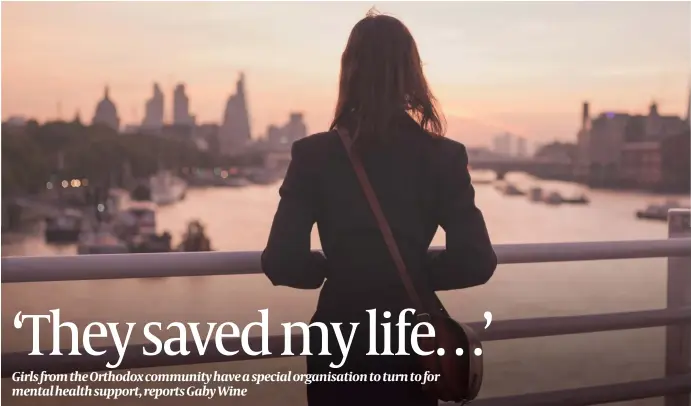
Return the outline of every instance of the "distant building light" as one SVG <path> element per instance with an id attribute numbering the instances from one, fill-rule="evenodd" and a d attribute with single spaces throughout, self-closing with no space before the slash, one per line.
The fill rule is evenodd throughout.
<path id="1" fill-rule="evenodd" d="M 221 173 L 221 177 L 225 179 L 226 178 L 228 177 L 228 172 L 225 170 L 224 169 Z"/>
<path id="2" fill-rule="evenodd" d="M 104 204 L 98 204 L 97 206 L 97 210 L 100 212 L 104 212 L 105 211 L 105 207 Z"/>
<path id="3" fill-rule="evenodd" d="M 63 188 L 67 188 L 69 185 L 68 181 L 67 180 L 63 180 L 61 183 L 61 184 Z"/>
<path id="4" fill-rule="evenodd" d="M 51 188 L 52 190 L 53 186 L 52 182 L 47 182 L 46 187 L 46 188 L 50 190 Z"/>

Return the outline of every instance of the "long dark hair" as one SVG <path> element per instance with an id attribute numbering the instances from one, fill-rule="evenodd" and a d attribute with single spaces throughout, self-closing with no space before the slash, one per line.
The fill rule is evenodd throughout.
<path id="1" fill-rule="evenodd" d="M 365 18 L 358 22 L 352 30 L 341 59 L 341 68 L 338 99 L 331 129 L 340 126 L 348 128 L 353 134 L 356 144 L 368 141 L 384 140 L 394 135 L 397 118 L 407 114 L 415 120 L 421 128 L 433 135 L 444 136 L 445 124 L 443 116 L 436 106 L 436 101 L 426 81 L 416 43 L 407 27 L 396 18 L 370 11 Z"/>

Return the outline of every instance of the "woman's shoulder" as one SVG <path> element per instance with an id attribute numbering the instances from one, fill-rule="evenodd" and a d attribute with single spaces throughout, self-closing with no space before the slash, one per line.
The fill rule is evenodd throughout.
<path id="1" fill-rule="evenodd" d="M 456 140 L 445 137 L 434 137 L 438 139 L 439 146 L 437 147 L 450 155 L 455 155 L 462 154 L 466 153 L 466 148 L 464 144 Z"/>
<path id="2" fill-rule="evenodd" d="M 441 164 L 445 164 L 449 160 L 467 159 L 467 154 L 465 145 L 459 141 L 442 136 L 429 134 L 426 133 L 424 137 L 420 137 L 423 143 L 427 146 L 426 150 L 431 154 L 435 161 Z"/>
<path id="3" fill-rule="evenodd" d="M 319 166 L 323 164 L 325 157 L 329 156 L 335 145 L 339 144 L 340 140 L 335 132 L 325 132 L 315 133 L 294 141 L 291 147 L 291 156 L 292 160 L 297 160 L 306 164 Z"/>
<path id="4" fill-rule="evenodd" d="M 296 148 L 302 150 L 308 150 L 314 148 L 318 148 L 326 146 L 333 142 L 338 140 L 337 134 L 333 131 L 326 132 L 321 132 L 312 134 L 295 141 L 293 144 L 293 148 Z"/>

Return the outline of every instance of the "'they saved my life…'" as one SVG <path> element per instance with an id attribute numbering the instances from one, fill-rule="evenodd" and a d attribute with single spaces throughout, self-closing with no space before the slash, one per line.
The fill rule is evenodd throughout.
<path id="1" fill-rule="evenodd" d="M 258 310 L 261 315 L 261 321 L 249 323 L 242 330 L 234 322 L 207 322 L 205 338 L 199 328 L 200 323 L 192 322 L 188 323 L 174 322 L 167 324 L 165 329 L 171 337 L 163 341 L 153 332 L 160 332 L 164 330 L 161 322 L 147 322 L 143 328 L 143 335 L 153 345 L 145 345 L 141 348 L 145 356 L 154 356 L 163 352 L 170 356 L 185 356 L 191 353 L 187 346 L 195 345 L 198 355 L 204 355 L 210 343 L 212 336 L 217 352 L 225 356 L 233 356 L 239 353 L 240 349 L 230 350 L 223 344 L 225 339 L 240 339 L 241 348 L 248 356 L 270 355 L 268 330 L 269 320 L 269 309 Z M 32 352 L 28 355 L 45 355 L 40 348 L 39 341 L 41 325 L 47 322 L 52 330 L 53 348 L 49 355 L 63 355 L 63 350 L 60 345 L 60 331 L 66 329 L 70 332 L 71 342 L 68 355 L 82 355 L 81 350 L 92 356 L 100 356 L 106 354 L 106 350 L 93 348 L 91 340 L 110 338 L 119 356 L 116 362 L 109 361 L 105 367 L 117 368 L 122 362 L 134 329 L 137 323 L 133 322 L 123 323 L 111 322 L 107 323 L 93 322 L 86 325 L 81 335 L 76 324 L 68 321 L 60 322 L 60 309 L 53 309 L 47 314 L 28 315 L 18 311 L 14 319 L 14 328 L 21 329 L 27 320 L 31 320 L 32 334 Z M 309 344 L 309 332 L 311 328 L 319 328 L 322 333 L 322 347 L 318 355 L 329 355 L 328 328 L 332 329 L 342 356 L 339 364 L 331 363 L 331 368 L 341 368 L 345 362 L 352 345 L 353 339 L 359 323 L 350 323 L 350 333 L 347 341 L 342 327 L 343 323 L 328 323 L 314 322 L 310 324 L 298 322 L 284 323 L 285 345 L 282 355 L 292 355 L 291 337 L 295 328 L 299 328 L 303 336 L 303 343 L 301 355 L 311 355 Z M 368 355 L 410 355 L 405 352 L 406 337 L 405 330 L 412 325 L 405 320 L 408 313 L 415 314 L 414 309 L 405 309 L 399 315 L 397 326 L 399 331 L 398 351 L 394 354 L 391 349 L 391 322 L 380 323 L 384 333 L 384 349 L 380 354 L 377 350 L 377 309 L 366 310 L 369 314 L 370 335 Z M 411 327 L 410 340 L 412 350 L 419 355 L 429 355 L 433 351 L 422 351 L 417 343 L 419 338 L 434 337 L 434 329 L 431 324 L 422 322 Z M 250 347 L 250 332 L 254 329 L 261 329 L 261 348 L 258 352 Z M 128 327 L 123 336 L 118 328 L 122 324 Z M 383 313 L 384 320 L 390 318 L 391 313 L 387 311 Z M 420 327 L 426 327 L 427 332 L 419 332 Z M 226 341 L 229 347 L 239 347 Z M 193 340 L 188 341 L 188 333 Z"/>

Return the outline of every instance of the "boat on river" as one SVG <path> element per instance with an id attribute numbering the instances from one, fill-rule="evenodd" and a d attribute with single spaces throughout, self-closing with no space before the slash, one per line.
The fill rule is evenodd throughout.
<path id="1" fill-rule="evenodd" d="M 169 232 L 157 233 L 157 226 L 156 215 L 157 207 L 155 203 L 148 201 L 132 201 L 125 209 L 120 212 L 114 222 L 115 235 L 127 245 L 129 252 L 138 253 L 168 252 L 172 251 L 171 245 L 172 237 Z"/>
<path id="2" fill-rule="evenodd" d="M 187 183 L 180 178 L 173 175 L 168 171 L 161 171 L 150 178 L 149 184 L 151 197 L 151 201 L 159 205 L 167 205 L 172 204 L 184 199 L 186 193 Z"/>
<path id="3" fill-rule="evenodd" d="M 690 207 L 681 205 L 678 201 L 674 200 L 668 200 L 660 204 L 652 204 L 648 205 L 645 209 L 636 211 L 636 217 L 640 219 L 646 219 L 663 221 L 667 221 L 669 209 L 680 208 L 684 208 L 688 209 Z"/>
<path id="4" fill-rule="evenodd" d="M 562 202 L 568 204 L 589 204 L 590 201 L 586 195 L 582 193 L 578 195 L 570 197 L 566 197 L 562 198 Z"/>
<path id="5" fill-rule="evenodd" d="M 165 232 L 160 235 L 156 234 L 152 234 L 136 235 L 131 238 L 128 244 L 130 252 L 135 253 L 155 253 L 172 252 L 171 243 L 172 237 L 169 232 Z"/>
<path id="6" fill-rule="evenodd" d="M 544 198 L 544 203 L 552 205 L 558 205 L 564 202 L 563 198 L 559 192 L 554 191 L 547 194 Z"/>
<path id="7" fill-rule="evenodd" d="M 95 228 L 91 230 L 86 230 L 81 234 L 77 248 L 77 254 L 82 255 L 107 254 L 120 254 L 129 253 L 130 251 L 127 245 L 117 237 L 108 224 L 97 224 Z"/>
<path id="8" fill-rule="evenodd" d="M 521 196 L 527 194 L 523 191 L 519 189 L 514 185 L 510 183 L 505 183 L 507 184 L 497 186 L 498 190 L 505 195 L 510 196 Z"/>
<path id="9" fill-rule="evenodd" d="M 231 187 L 243 187 L 251 185 L 251 183 L 246 177 L 239 175 L 231 175 L 233 176 L 228 176 L 228 178 L 224 179 L 222 183 L 222 186 Z"/>
<path id="10" fill-rule="evenodd" d="M 114 230 L 117 236 L 125 241 L 128 241 L 138 235 L 149 235 L 156 234 L 156 213 L 157 207 L 153 202 L 147 201 L 132 201 L 118 213 L 114 221 Z"/>
<path id="11" fill-rule="evenodd" d="M 124 189 L 114 188 L 109 189 L 106 201 L 104 205 L 104 212 L 112 217 L 124 209 L 131 200 L 130 195 L 127 190 Z"/>
<path id="12" fill-rule="evenodd" d="M 536 202 L 542 202 L 543 198 L 543 192 L 542 188 L 538 187 L 534 187 L 529 190 L 528 196 L 531 201 Z"/>
<path id="13" fill-rule="evenodd" d="M 48 243 L 73 243 L 78 241 L 83 225 L 83 216 L 81 212 L 73 209 L 66 209 L 53 216 L 47 217 L 45 221 L 45 241 Z"/>

